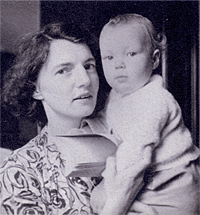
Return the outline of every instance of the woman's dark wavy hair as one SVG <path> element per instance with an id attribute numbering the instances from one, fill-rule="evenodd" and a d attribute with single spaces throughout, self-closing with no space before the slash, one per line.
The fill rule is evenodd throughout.
<path id="1" fill-rule="evenodd" d="M 34 34 L 28 35 L 22 39 L 17 56 L 15 60 L 14 64 L 7 72 L 4 77 L 4 84 L 1 95 L 2 99 L 2 105 L 10 111 L 16 116 L 22 115 L 30 117 L 34 121 L 36 120 L 45 124 L 47 121 L 45 112 L 42 104 L 40 100 L 35 100 L 32 96 L 35 90 L 35 84 L 37 80 L 40 71 L 43 65 L 46 61 L 49 53 L 50 47 L 51 42 L 56 39 L 65 39 L 72 42 L 77 43 L 82 43 L 87 44 L 91 51 L 94 57 L 96 58 L 98 54 L 98 42 L 96 38 L 88 31 L 74 24 L 58 23 L 50 24 L 43 27 L 41 30 Z"/>

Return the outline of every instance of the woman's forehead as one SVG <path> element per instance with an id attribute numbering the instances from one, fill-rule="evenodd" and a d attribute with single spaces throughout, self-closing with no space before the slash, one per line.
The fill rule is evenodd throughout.
<path id="1" fill-rule="evenodd" d="M 62 39 L 56 39 L 58 40 L 53 40 L 50 45 L 50 48 L 48 57 L 46 63 L 51 65 L 52 66 L 58 65 L 62 63 L 71 63 L 80 61 L 83 62 L 88 60 L 88 58 L 93 58 L 92 54 L 89 48 L 86 44 L 80 43 L 75 43 L 68 40 Z"/>
<path id="2" fill-rule="evenodd" d="M 82 43 L 75 43 L 66 39 L 55 39 L 51 42 L 50 47 L 50 53 L 55 55 L 57 54 L 61 54 L 61 53 L 66 55 L 68 54 L 69 56 L 75 54 L 76 54 L 77 51 L 88 52 L 90 53 L 90 49 L 89 48 L 86 44 Z"/>

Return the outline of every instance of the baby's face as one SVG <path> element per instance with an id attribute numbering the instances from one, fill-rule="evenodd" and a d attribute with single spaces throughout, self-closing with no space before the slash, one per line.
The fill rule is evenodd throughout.
<path id="1" fill-rule="evenodd" d="M 100 46 L 102 62 L 105 76 L 110 86 L 119 93 L 123 94 L 127 94 L 132 93 L 136 91 L 142 87 L 148 82 L 152 72 L 152 59 L 150 53 L 150 41 L 146 35 L 145 30 L 142 26 L 136 23 L 121 25 L 113 26 L 106 26 L 103 30 L 100 37 Z"/>

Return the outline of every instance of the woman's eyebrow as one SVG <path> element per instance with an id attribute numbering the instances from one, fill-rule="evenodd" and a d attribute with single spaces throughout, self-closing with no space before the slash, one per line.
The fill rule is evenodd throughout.
<path id="1" fill-rule="evenodd" d="M 96 62 L 95 58 L 91 57 L 92 58 L 89 58 L 85 61 L 86 63 L 91 61 Z"/>
<path id="2" fill-rule="evenodd" d="M 52 68 L 55 69 L 62 67 L 72 66 L 72 63 L 63 63 L 56 65 Z"/>
<path id="3" fill-rule="evenodd" d="M 67 62 L 69 63 L 64 63 L 58 64 L 53 67 L 53 70 L 63 67 L 69 67 L 73 66 L 73 63 Z M 85 63 L 92 62 L 96 63 L 96 61 L 94 57 L 90 57 L 92 58 L 88 58 L 85 62 Z"/>

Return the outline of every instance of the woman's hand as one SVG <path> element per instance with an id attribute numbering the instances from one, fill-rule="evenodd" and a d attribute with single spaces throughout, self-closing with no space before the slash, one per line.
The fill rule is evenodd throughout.
<path id="1" fill-rule="evenodd" d="M 144 151 L 143 156 L 134 166 L 129 167 L 121 172 L 117 172 L 116 167 L 116 157 L 108 157 L 106 165 L 106 169 L 103 174 L 104 178 L 104 184 L 101 189 L 105 189 L 106 197 L 106 202 L 101 211 L 101 207 L 98 207 L 97 213 L 100 215 L 113 215 L 111 214 L 118 215 L 127 214 L 128 209 L 143 185 L 143 180 L 144 172 L 151 162 L 152 146 L 147 146 Z M 99 198 L 103 198 L 103 196 L 99 196 Z"/>
<path id="2" fill-rule="evenodd" d="M 131 209 L 130 207 L 128 214 L 127 212 L 127 215 L 158 215 L 158 214 L 154 208 L 144 203 L 138 201 L 133 201 L 135 202 L 131 205 Z"/>

